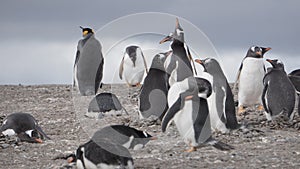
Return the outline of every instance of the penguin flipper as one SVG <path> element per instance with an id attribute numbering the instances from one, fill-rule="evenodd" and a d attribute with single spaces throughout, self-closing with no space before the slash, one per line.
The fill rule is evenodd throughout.
<path id="1" fill-rule="evenodd" d="M 146 60 L 142 52 L 141 54 L 143 59 L 144 65 L 146 72 L 147 75 L 149 71 L 148 70 Z"/>
<path id="2" fill-rule="evenodd" d="M 45 138 L 51 140 L 51 138 L 47 136 L 45 132 L 37 125 L 36 124 L 35 128 L 38 132 L 39 133 Z"/>
<path id="3" fill-rule="evenodd" d="M 266 94 L 268 86 L 268 83 L 265 83 L 262 94 L 262 101 L 264 108 L 267 113 L 270 113 L 268 107 L 267 103 L 266 102 Z"/>
<path id="4" fill-rule="evenodd" d="M 80 52 L 78 49 L 75 56 L 75 61 L 74 64 L 73 69 L 75 72 L 75 68 L 78 62 L 80 56 Z M 73 78 L 73 86 L 74 88 L 76 84 L 75 81 L 75 76 L 76 76 L 74 73 Z"/>
<path id="5" fill-rule="evenodd" d="M 194 70 L 195 75 L 197 75 L 197 73 L 194 60 L 190 52 L 188 45 L 186 45 L 187 49 L 187 55 L 189 59 L 192 63 Z"/>
<path id="6" fill-rule="evenodd" d="M 179 96 L 179 97 L 176 101 L 169 109 L 166 113 L 162 120 L 162 131 L 165 132 L 167 127 L 168 126 L 170 122 L 178 111 L 183 107 L 182 102 L 181 96 Z"/>
<path id="7" fill-rule="evenodd" d="M 123 67 L 124 61 L 124 57 L 123 57 L 119 67 L 119 77 L 122 81 Z"/>
<path id="8" fill-rule="evenodd" d="M 240 125 L 238 123 L 236 116 L 235 106 L 234 99 L 231 89 L 228 83 L 227 84 L 226 94 L 225 107 L 226 124 L 226 126 L 227 128 L 232 129 L 236 129 L 240 127 Z"/>
<path id="9" fill-rule="evenodd" d="M 103 71 L 104 59 L 101 53 L 102 58 L 101 63 L 100 63 L 98 68 L 97 71 L 95 81 L 95 94 L 97 93 L 99 86 L 101 89 L 100 85 L 103 75 Z"/>
<path id="10" fill-rule="evenodd" d="M 234 84 L 233 91 L 236 91 L 237 85 L 239 83 L 240 75 L 243 65 L 243 62 L 242 62 L 239 68 L 236 79 Z"/>

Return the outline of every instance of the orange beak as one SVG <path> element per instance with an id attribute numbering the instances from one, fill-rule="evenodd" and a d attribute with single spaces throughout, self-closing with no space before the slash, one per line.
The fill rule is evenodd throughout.
<path id="1" fill-rule="evenodd" d="M 43 142 L 40 138 L 36 138 L 35 141 L 38 143 L 43 143 Z"/>
<path id="2" fill-rule="evenodd" d="M 204 62 L 199 59 L 195 59 L 195 63 L 196 62 L 200 64 L 204 64 L 202 63 Z"/>
<path id="3" fill-rule="evenodd" d="M 171 41 L 172 37 L 170 36 L 168 36 L 166 37 L 159 42 L 159 44 L 166 43 L 164 42 Z"/>
<path id="4" fill-rule="evenodd" d="M 272 48 L 269 47 L 264 50 L 268 51 L 272 49 Z"/>
<path id="5" fill-rule="evenodd" d="M 68 163 L 72 163 L 74 160 L 74 158 L 73 157 L 69 157 L 67 160 Z"/>
<path id="6" fill-rule="evenodd" d="M 191 96 L 187 96 L 186 95 L 185 100 L 191 100 L 193 97 L 193 95 L 189 95 Z"/>

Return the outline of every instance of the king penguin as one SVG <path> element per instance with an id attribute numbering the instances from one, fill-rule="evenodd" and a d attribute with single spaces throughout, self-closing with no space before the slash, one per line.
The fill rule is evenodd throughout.
<path id="1" fill-rule="evenodd" d="M 78 86 L 80 94 L 83 96 L 94 95 L 96 94 L 100 85 L 103 75 L 103 69 L 104 59 L 102 53 L 102 47 L 100 43 L 95 37 L 94 31 L 90 28 L 86 28 L 80 27 L 82 30 L 83 39 L 79 40 L 75 59 L 74 68 L 74 81 L 73 86 Z"/>
<path id="2" fill-rule="evenodd" d="M 4 121 L 0 129 L 0 131 L 3 135 L 8 136 L 17 135 L 20 140 L 32 143 L 43 143 L 42 139 L 47 138 L 45 139 L 50 139 L 44 132 L 40 127 L 37 122 L 33 116 L 27 113 L 13 113 L 9 115 L 8 115 Z"/>
<path id="3" fill-rule="evenodd" d="M 123 57 L 119 67 L 119 76 L 121 80 L 123 77 L 123 75 L 128 86 L 132 87 L 137 86 L 139 86 L 142 80 L 143 80 L 144 72 L 148 73 L 147 65 L 142 51 L 140 47 L 136 46 L 128 46 L 126 49 Z"/>
<path id="4" fill-rule="evenodd" d="M 151 135 L 145 131 L 138 130 L 134 128 L 128 126 L 122 125 L 111 125 L 103 128 L 94 133 L 92 140 L 97 143 L 99 141 L 100 141 L 104 139 L 113 143 L 121 145 L 129 149 L 138 150 L 142 148 L 151 140 L 156 140 L 157 138 Z"/>
<path id="5" fill-rule="evenodd" d="M 263 89 L 263 78 L 265 74 L 265 68 L 263 58 L 264 54 L 272 48 L 259 47 L 257 46 L 253 46 L 251 47 L 250 47 L 247 53 L 240 66 L 239 70 L 237 74 L 237 78 L 234 87 L 235 90 L 238 83 L 238 103 L 239 101 L 238 108 L 238 114 L 241 114 L 245 112 L 244 106 L 251 106 L 259 103 L 258 110 L 263 110 L 263 107 L 261 101 L 261 97 Z"/>
<path id="6" fill-rule="evenodd" d="M 173 120 L 181 136 L 184 140 L 184 142 L 190 146 L 190 149 L 186 150 L 188 152 L 196 151 L 197 148 L 206 145 L 211 145 L 218 149 L 223 150 L 229 150 L 233 148 L 231 146 L 219 141 L 215 140 L 212 136 L 209 115 L 209 111 L 207 102 L 207 98 L 211 95 L 212 90 L 210 82 L 204 79 L 200 78 L 196 78 L 191 76 L 187 78 L 182 81 L 174 83 L 170 88 L 168 96 L 168 102 L 170 107 L 163 119 L 162 124 L 162 130 L 164 133 L 171 122 Z"/>
<path id="7" fill-rule="evenodd" d="M 103 140 L 96 143 L 92 140 L 90 140 L 84 144 L 80 145 L 76 151 L 75 154 L 69 155 L 71 156 L 67 159 L 69 163 L 76 162 L 76 165 L 78 169 L 95 169 L 99 168 L 103 169 L 110 168 L 122 168 L 133 169 L 134 165 L 133 160 L 129 151 L 124 147 L 120 145 L 111 143 L 111 142 Z"/>
<path id="8" fill-rule="evenodd" d="M 158 117 L 161 121 L 163 117 L 168 108 L 167 101 L 167 95 L 169 87 L 168 86 L 168 76 L 165 70 L 164 65 L 166 59 L 170 54 L 171 56 L 172 51 L 171 51 L 164 53 L 160 53 L 154 56 L 149 72 L 145 78 L 144 83 L 141 90 L 139 101 L 139 114 L 141 119 L 150 117 L 152 115 Z"/>
<path id="9" fill-rule="evenodd" d="M 193 62 L 187 45 L 185 44 L 184 39 L 184 32 L 181 26 L 180 26 L 178 18 L 176 18 L 176 22 L 175 31 L 171 33 L 159 42 L 161 43 L 159 44 L 165 43 L 163 42 L 171 41 L 171 48 L 173 52 L 169 62 L 170 63 L 166 62 L 166 70 L 168 74 L 169 75 L 173 74 L 173 76 L 169 76 L 169 85 L 171 86 L 174 82 L 179 81 L 181 81 L 186 78 L 190 76 L 193 76 L 193 68 L 191 62 Z M 176 66 L 178 67 L 176 72 L 174 72 Z"/>
<path id="10" fill-rule="evenodd" d="M 211 75 L 212 92 L 211 96 L 207 100 L 210 114 L 210 118 L 211 126 L 213 131 L 219 131 L 223 133 L 226 133 L 230 131 L 230 129 L 236 129 L 240 127 L 237 121 L 235 109 L 235 105 L 233 95 L 230 87 L 226 78 L 218 61 L 212 58 L 208 58 L 203 60 L 197 59 L 195 60 L 196 64 L 201 64 L 204 68 L 204 72 Z"/>
<path id="11" fill-rule="evenodd" d="M 293 85 L 289 79 L 284 69 L 284 65 L 281 61 L 276 59 L 274 60 L 267 59 L 268 62 L 271 63 L 272 67 L 268 73 L 265 76 L 263 80 L 264 87 L 262 97 L 262 101 L 265 109 L 265 113 L 268 121 L 272 120 L 272 118 L 280 114 L 282 114 L 287 115 L 290 119 L 291 120 L 293 119 L 295 103 L 296 103 L 296 91 Z"/>

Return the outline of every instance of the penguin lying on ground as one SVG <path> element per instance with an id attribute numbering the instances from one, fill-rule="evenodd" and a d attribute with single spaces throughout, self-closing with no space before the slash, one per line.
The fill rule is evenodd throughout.
<path id="1" fill-rule="evenodd" d="M 154 140 L 158 138 L 152 136 L 146 132 L 145 131 L 141 131 L 131 127 L 122 125 L 112 125 L 103 128 L 99 130 L 93 135 L 92 140 L 97 143 L 98 141 L 102 141 L 104 139 L 116 144 L 122 145 L 126 148 L 137 150 L 144 147 L 146 143 L 147 143 L 151 140 Z"/>
<path id="2" fill-rule="evenodd" d="M 272 67 L 268 73 L 265 76 L 263 80 L 264 87 L 262 96 L 262 100 L 265 110 L 266 118 L 270 121 L 275 116 L 282 114 L 287 115 L 292 121 L 293 117 L 294 113 L 293 113 L 295 105 L 296 93 L 295 89 L 293 85 L 289 79 L 284 69 L 284 66 L 282 62 L 276 59 L 274 60 L 267 59 L 268 62 L 271 63 Z"/>
<path id="3" fill-rule="evenodd" d="M 191 147 L 187 152 L 191 152 L 196 150 L 199 147 L 206 145 L 211 145 L 218 149 L 223 150 L 229 150 L 234 148 L 222 142 L 216 140 L 212 138 L 211 128 L 209 115 L 209 111 L 206 98 L 210 96 L 212 91 L 211 84 L 206 79 L 190 77 L 183 80 L 172 85 L 169 91 L 168 98 L 168 102 L 170 107 L 163 119 L 162 124 L 162 131 L 165 132 L 169 124 L 173 120 L 181 136 L 185 140 L 183 141 Z"/>
<path id="4" fill-rule="evenodd" d="M 80 27 L 82 30 L 83 39 L 79 40 L 77 48 L 77 51 L 75 59 L 74 68 L 74 81 L 73 86 L 77 86 L 81 95 L 85 96 L 90 95 L 95 95 L 97 92 L 101 82 L 103 75 L 103 69 L 104 59 L 102 53 L 102 47 L 99 41 L 95 38 L 94 33 L 94 31 L 90 28 L 86 28 Z"/>
<path id="5" fill-rule="evenodd" d="M 173 73 L 172 78 L 169 78 L 169 85 L 171 86 L 174 82 L 181 81 L 186 78 L 190 76 L 193 76 L 193 69 L 191 63 L 193 61 L 190 54 L 188 47 L 185 45 L 184 38 L 184 32 L 181 26 L 180 26 L 178 18 L 176 18 L 176 24 L 175 31 L 171 33 L 170 34 L 170 35 L 161 40 L 160 43 L 161 44 L 168 41 L 172 41 L 171 46 L 171 48 L 173 52 L 169 63 L 166 63 L 166 70 L 169 76 Z M 178 69 L 176 72 L 173 71 L 177 65 Z"/>
<path id="6" fill-rule="evenodd" d="M 0 131 L 3 135 L 8 136 L 17 135 L 20 140 L 32 143 L 43 143 L 42 139 L 47 138 L 45 139 L 50 139 L 44 132 L 40 127 L 37 122 L 33 116 L 27 113 L 15 113 L 8 115 L 4 121 L 0 129 Z"/>
<path id="7" fill-rule="evenodd" d="M 230 129 L 236 129 L 240 127 L 237 121 L 235 110 L 235 105 L 233 95 L 231 89 L 225 76 L 219 64 L 216 59 L 210 58 L 202 60 L 196 59 L 195 62 L 202 65 L 204 68 L 204 72 L 209 73 L 207 74 L 211 75 L 212 92 L 211 96 L 207 98 L 210 115 L 210 119 L 211 125 L 213 131 L 219 131 L 223 133 L 229 132 Z"/>
<path id="8" fill-rule="evenodd" d="M 125 80 L 128 85 L 129 86 L 133 87 L 135 86 L 139 86 L 143 78 L 145 70 L 146 70 L 146 73 L 148 73 L 146 61 L 144 57 L 143 53 L 140 47 L 136 46 L 128 46 L 125 51 L 124 55 L 120 64 L 119 71 L 119 75 L 120 79 L 122 79 L 124 75 Z"/>
<path id="9" fill-rule="evenodd" d="M 248 51 L 245 58 L 243 60 L 239 69 L 236 81 L 234 86 L 234 90 L 235 90 L 238 83 L 238 90 L 238 114 L 241 114 L 245 112 L 244 106 L 251 106 L 257 104 L 259 104 L 258 109 L 259 111 L 263 110 L 263 107 L 261 101 L 261 97 L 263 89 L 263 85 L 262 81 L 265 74 L 265 69 L 263 59 L 264 54 L 272 48 L 267 48 L 255 46 L 252 46 Z"/>
<path id="10" fill-rule="evenodd" d="M 168 108 L 167 102 L 168 84 L 168 76 L 165 70 L 164 65 L 166 59 L 171 53 L 171 51 L 164 53 L 160 53 L 154 56 L 149 72 L 146 77 L 144 81 L 144 83 L 142 87 L 139 99 L 139 114 L 141 119 L 143 118 L 147 118 L 153 115 L 157 117 L 161 120 L 163 117 Z"/>
<path id="11" fill-rule="evenodd" d="M 126 169 L 124 168 L 132 169 L 134 168 L 133 164 L 133 160 L 129 151 L 124 147 L 120 145 L 112 143 L 108 141 L 103 140 L 96 143 L 92 140 L 91 140 L 86 143 L 82 145 L 80 145 L 75 154 L 70 155 L 68 159 L 68 163 L 76 162 L 77 167 L 78 169 L 82 169 L 113 168 L 119 168 Z"/>

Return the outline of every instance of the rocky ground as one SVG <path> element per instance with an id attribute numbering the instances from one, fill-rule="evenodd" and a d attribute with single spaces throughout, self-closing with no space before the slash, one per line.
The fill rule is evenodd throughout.
<path id="1" fill-rule="evenodd" d="M 86 117 L 88 103 L 92 97 L 79 97 L 69 85 L 14 86 L 8 85 L 4 85 L 0 87 L 0 121 L 9 114 L 15 112 L 26 112 L 30 113 L 38 120 L 40 125 L 51 139 L 41 144 L 20 143 L 16 143 L 14 138 L 8 138 L 0 137 L 0 168 L 7 169 L 30 168 L 34 169 L 77 168 L 67 164 L 66 160 L 55 158 L 64 156 L 74 152 L 77 147 L 88 140 L 95 130 L 110 124 L 128 124 L 133 127 L 143 130 L 147 130 L 151 134 L 156 136 L 160 139 L 148 143 L 144 149 L 134 151 L 130 150 L 133 157 L 136 168 L 300 168 L 300 140 L 299 136 L 300 132 L 300 119 L 297 113 L 292 123 L 280 118 L 272 122 L 267 122 L 262 112 L 255 111 L 254 107 L 248 108 L 246 114 L 238 118 L 240 122 L 247 125 L 247 129 L 233 131 L 229 134 L 224 134 L 214 133 L 214 137 L 233 146 L 236 149 L 229 151 L 220 151 L 212 147 L 204 147 L 195 152 L 189 153 L 184 152 L 188 147 L 184 144 L 177 131 L 174 125 L 169 127 L 166 133 L 162 133 L 160 127 L 157 122 L 150 119 L 144 120 L 138 120 L 138 116 L 137 97 L 139 88 L 128 88 L 124 85 L 106 85 L 98 92 L 109 91 L 117 95 L 125 108 L 130 115 L 120 112 L 105 114 L 102 119 Z"/>

